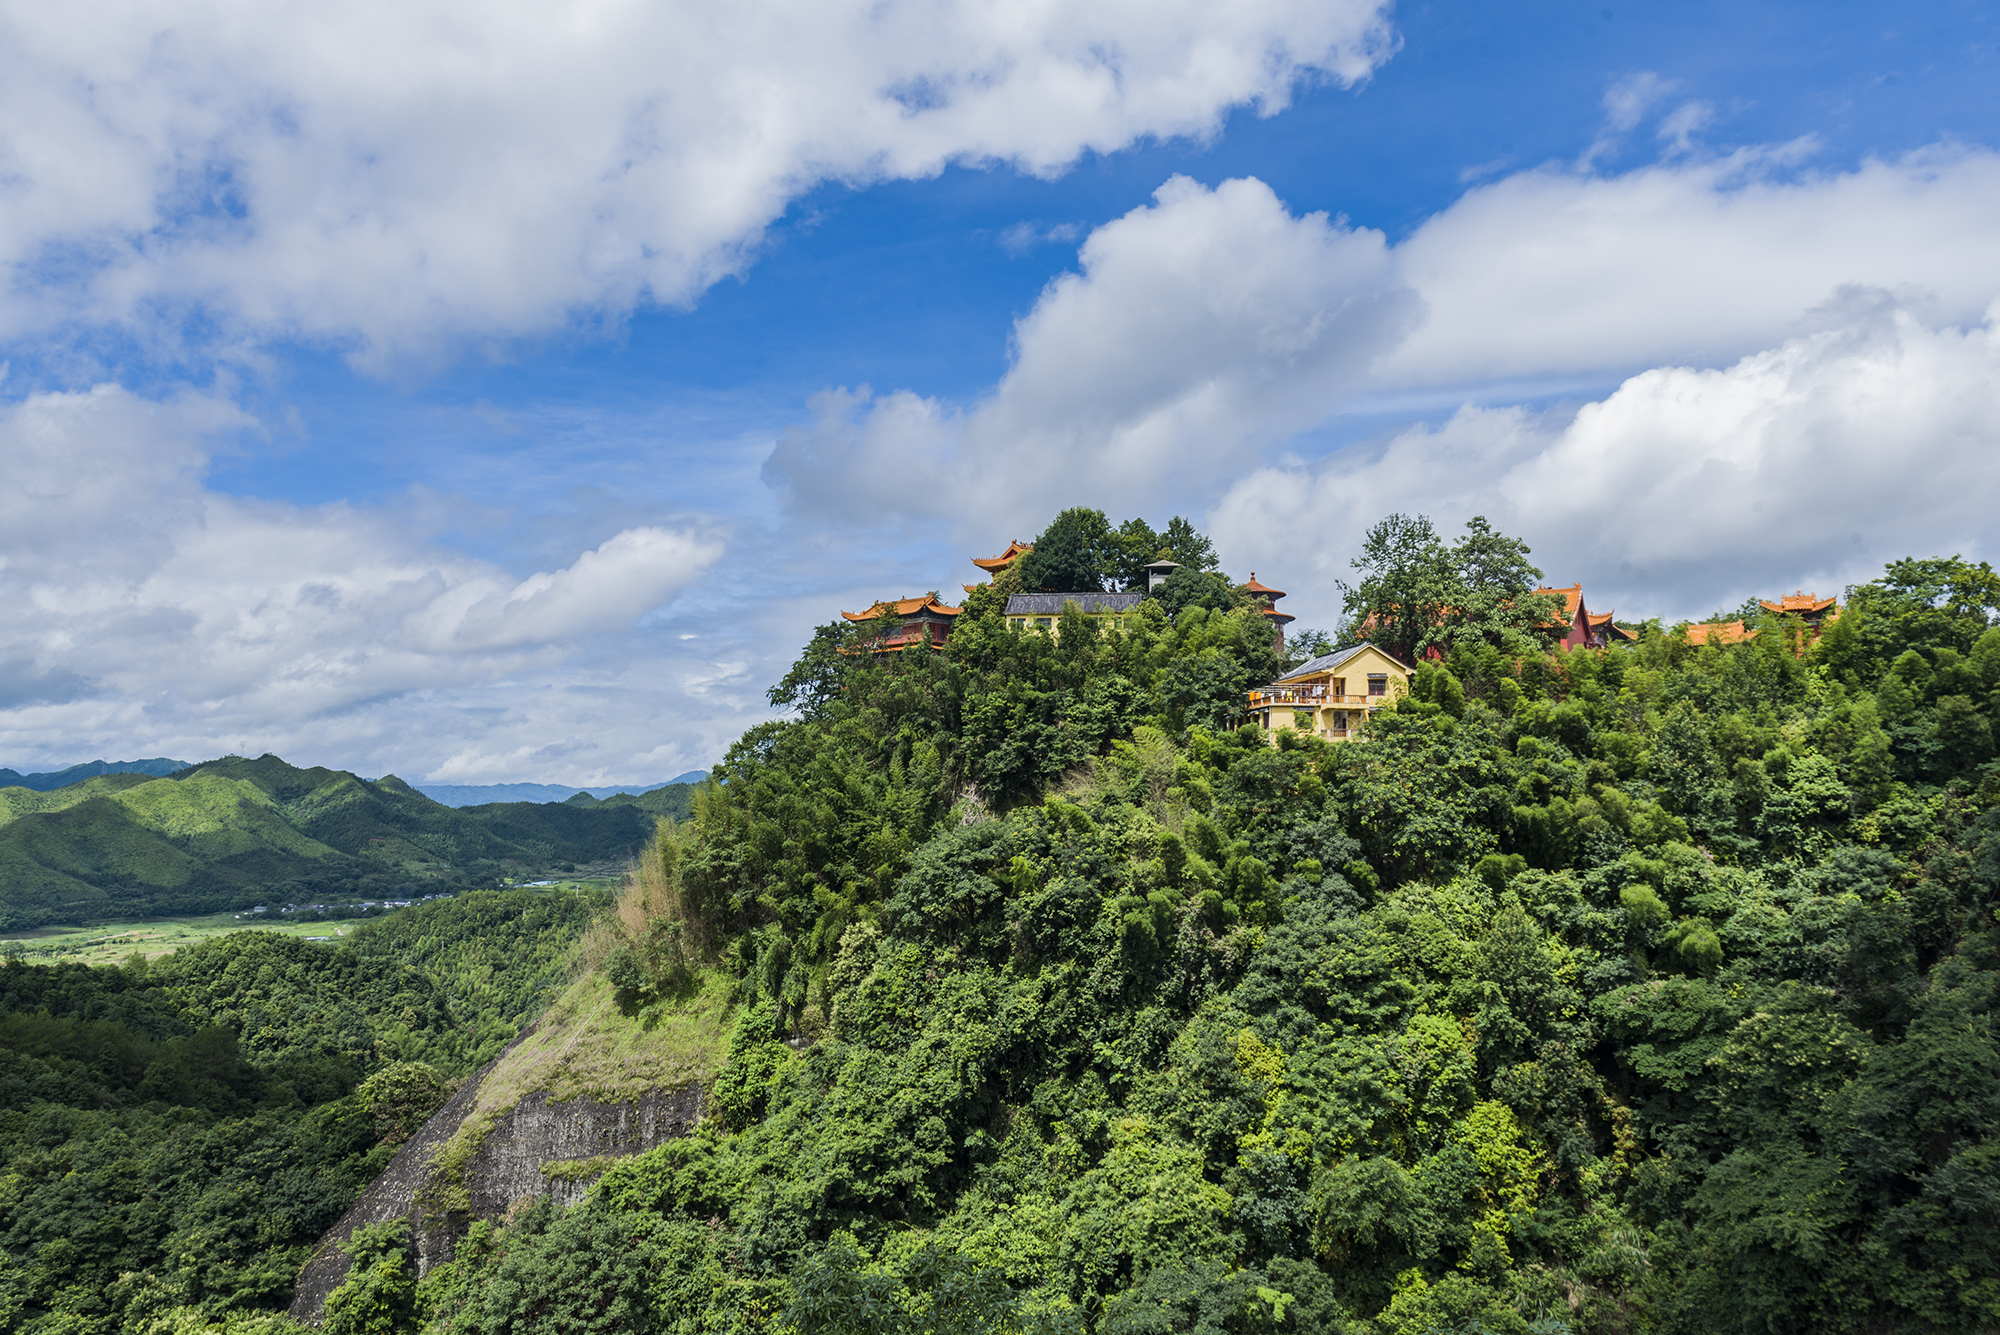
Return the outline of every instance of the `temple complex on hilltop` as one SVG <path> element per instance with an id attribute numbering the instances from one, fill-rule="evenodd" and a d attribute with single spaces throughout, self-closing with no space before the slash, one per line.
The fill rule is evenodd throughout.
<path id="1" fill-rule="evenodd" d="M 879 601 L 862 613 L 841 612 L 841 616 L 850 623 L 863 626 L 893 616 L 896 620 L 893 628 L 857 648 L 872 652 L 895 652 L 918 643 L 928 643 L 933 647 L 943 647 L 948 640 L 954 620 L 962 614 L 963 608 L 945 605 L 935 591 L 923 596 L 899 600 L 892 603 Z"/>

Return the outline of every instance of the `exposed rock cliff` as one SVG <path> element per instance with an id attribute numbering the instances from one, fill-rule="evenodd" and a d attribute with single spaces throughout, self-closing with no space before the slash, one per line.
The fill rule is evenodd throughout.
<path id="1" fill-rule="evenodd" d="M 588 978 L 571 989 L 542 1020 L 464 1084 L 405 1147 L 321 1241 L 300 1275 L 289 1315 L 298 1320 L 318 1321 L 328 1296 L 345 1278 L 349 1261 L 341 1246 L 358 1228 L 402 1218 L 411 1221 L 420 1273 L 449 1259 L 457 1240 L 474 1219 L 502 1220 L 519 1204 L 544 1195 L 564 1206 L 578 1201 L 612 1163 L 689 1132 L 701 1118 L 703 1087 L 714 1070 L 730 1016 L 724 988 L 711 985 L 674 1013 L 642 1024 L 618 1014 L 602 981 Z"/>

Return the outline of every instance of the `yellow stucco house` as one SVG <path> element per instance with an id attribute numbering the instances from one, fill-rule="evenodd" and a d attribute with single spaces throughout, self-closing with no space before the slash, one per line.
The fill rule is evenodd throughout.
<path id="1" fill-rule="evenodd" d="M 1335 741 L 1356 736 L 1371 714 L 1408 692 L 1414 670 L 1377 647 L 1365 643 L 1308 661 L 1270 685 L 1248 692 L 1248 708 L 1253 719 L 1268 732 L 1289 727 Z"/>

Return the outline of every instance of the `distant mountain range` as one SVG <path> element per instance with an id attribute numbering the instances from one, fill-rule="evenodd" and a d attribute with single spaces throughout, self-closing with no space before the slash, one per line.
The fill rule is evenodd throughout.
<path id="1" fill-rule="evenodd" d="M 693 788 L 681 783 L 601 800 L 577 790 L 560 803 L 494 802 L 459 809 L 443 805 L 391 775 L 370 782 L 346 771 L 297 768 L 269 754 L 254 760 L 235 757 L 184 767 L 173 761 L 141 762 L 171 767 L 166 777 L 143 771 L 101 772 L 58 789 L 0 786 L 0 931 L 141 917 L 212 913 L 264 903 L 346 902 L 556 873 L 590 865 L 615 867 L 643 849 L 660 815 L 689 815 Z"/>
<path id="2" fill-rule="evenodd" d="M 581 788 L 552 784 L 519 783 L 484 785 L 457 785 L 419 784 L 413 786 L 430 798 L 447 806 L 458 808 L 501 802 L 563 802 L 580 793 L 602 800 L 619 795 L 640 795 L 673 785 L 697 784 L 707 779 L 707 771 L 695 769 L 660 783 Z"/>
<path id="3" fill-rule="evenodd" d="M 162 777 L 190 767 L 189 762 L 163 758 L 113 762 L 99 760 L 77 765 L 55 772 L 23 774 L 9 768 L 0 768 L 0 788 L 21 787 L 43 792 L 65 787 L 100 775 L 132 773 Z"/>

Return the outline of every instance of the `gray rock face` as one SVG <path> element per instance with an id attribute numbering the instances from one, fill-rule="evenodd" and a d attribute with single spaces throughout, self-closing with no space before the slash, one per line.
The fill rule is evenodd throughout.
<path id="1" fill-rule="evenodd" d="M 635 1102 L 603 1104 L 584 1097 L 553 1104 L 540 1091 L 524 1097 L 485 1138 L 468 1167 L 466 1179 L 474 1217 L 499 1220 L 521 1202 L 548 1195 L 561 1208 L 581 1200 L 602 1172 L 549 1174 L 544 1167 L 603 1158 L 629 1156 L 688 1133 L 699 1119 L 701 1108 L 700 1088 L 692 1085 L 676 1089 L 648 1091 Z"/>
<path id="2" fill-rule="evenodd" d="M 528 1035 L 523 1033 L 501 1056 L 472 1076 L 402 1149 L 350 1210 L 322 1238 L 300 1275 L 289 1314 L 294 1320 L 318 1322 L 328 1296 L 346 1277 L 348 1258 L 340 1246 L 359 1228 L 405 1218 L 411 1223 L 420 1274 L 451 1259 L 456 1241 L 474 1219 L 502 1220 L 517 1206 L 544 1195 L 561 1207 L 580 1201 L 608 1165 L 588 1161 L 631 1156 L 692 1131 L 702 1112 L 702 1091 L 698 1084 L 649 1091 L 633 1102 L 600 1103 L 585 1096 L 553 1104 L 540 1091 L 525 1096 L 494 1123 L 464 1166 L 462 1200 L 469 1200 L 470 1210 L 450 1208 L 441 1203 L 448 1186 L 434 1160 L 474 1111 L 480 1086 Z M 545 1169 L 566 1164 L 584 1171 L 549 1173 Z"/>

